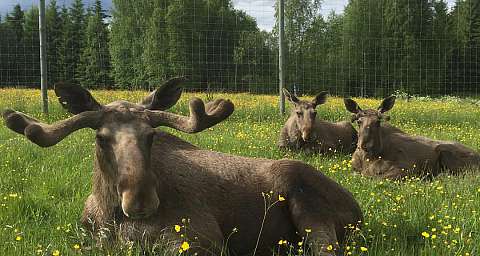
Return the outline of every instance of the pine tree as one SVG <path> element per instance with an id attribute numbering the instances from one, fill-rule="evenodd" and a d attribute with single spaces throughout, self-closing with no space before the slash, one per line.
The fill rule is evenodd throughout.
<path id="1" fill-rule="evenodd" d="M 19 4 L 16 5 L 15 5 L 13 10 L 10 15 L 7 15 L 6 22 L 7 20 L 8 29 L 10 29 L 13 33 L 15 37 L 11 39 L 17 42 L 21 42 L 23 38 L 23 26 L 25 21 L 24 16 L 24 12 Z"/>
<path id="2" fill-rule="evenodd" d="M 450 85 L 448 93 L 452 93 L 459 94 L 469 92 L 477 92 L 480 84 L 480 66 L 478 63 L 480 60 L 480 46 L 479 42 L 480 20 L 480 5 L 477 0 L 457 0 L 453 9 L 450 15 L 450 29 L 453 35 L 453 47 L 451 54 L 448 78 Z"/>
<path id="3" fill-rule="evenodd" d="M 59 81 L 68 81 L 73 79 L 71 64 L 72 60 L 71 59 L 71 52 L 70 47 L 72 38 L 71 37 L 71 32 L 72 28 L 70 16 L 68 10 L 66 6 L 62 6 L 59 15 L 61 23 L 61 27 L 62 29 L 60 35 L 60 39 L 59 37 L 57 46 L 58 58 L 58 68 L 57 77 Z"/>
<path id="4" fill-rule="evenodd" d="M 39 86 L 40 76 L 40 65 L 39 61 L 40 57 L 39 52 L 39 12 L 38 7 L 34 6 L 26 12 L 25 17 L 24 32 L 23 39 L 25 47 L 24 54 L 26 58 L 24 69 L 19 70 L 24 73 L 19 77 L 20 81 L 23 81 L 23 84 L 29 86 Z"/>
<path id="5" fill-rule="evenodd" d="M 69 16 L 71 19 L 71 26 L 66 26 L 67 32 L 67 36 L 69 36 L 69 42 L 67 45 L 67 51 L 71 51 L 70 54 L 71 58 L 69 63 L 67 63 L 69 70 L 68 75 L 69 75 L 68 79 L 78 81 L 78 76 L 79 72 L 77 70 L 80 63 L 80 57 L 83 49 L 85 38 L 85 13 L 84 6 L 81 0 L 75 0 L 72 5 L 69 11 Z"/>
<path id="6" fill-rule="evenodd" d="M 80 64 L 77 70 L 77 76 L 81 84 L 89 87 L 110 86 L 112 85 L 112 81 L 110 77 L 110 57 L 108 47 L 108 32 L 107 27 L 103 20 L 106 16 L 104 11 L 102 8 L 100 0 L 96 0 L 94 8 L 90 15 L 87 15 L 88 19 L 87 26 L 85 32 L 85 38 L 84 45 L 82 52 Z"/>
<path id="7" fill-rule="evenodd" d="M 60 80 L 61 74 L 60 59 L 61 53 L 60 51 L 62 43 L 62 38 L 63 22 L 60 13 L 58 9 L 56 0 L 51 0 L 46 10 L 46 18 L 47 40 L 47 45 L 48 81 L 50 84 L 54 84 Z"/>
<path id="8" fill-rule="evenodd" d="M 144 58 L 147 79 L 150 87 L 153 87 L 159 84 L 170 76 L 169 71 L 169 62 L 167 58 L 168 50 L 167 46 L 169 41 L 169 36 L 166 31 L 166 23 L 165 19 L 167 11 L 167 5 L 166 1 L 156 1 L 153 6 L 153 11 L 148 24 L 145 35 L 145 50 L 143 53 L 143 60 Z"/>

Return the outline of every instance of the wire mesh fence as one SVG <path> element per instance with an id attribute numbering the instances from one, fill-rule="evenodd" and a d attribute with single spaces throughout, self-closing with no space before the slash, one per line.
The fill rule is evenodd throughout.
<path id="1" fill-rule="evenodd" d="M 127 89 L 136 88 L 150 89 L 169 77 L 183 75 L 189 78 L 189 89 L 260 93 L 278 93 L 278 36 L 276 0 L 161 0 L 139 1 L 116 0 L 112 2 L 72 0 L 63 2 L 47 1 L 47 40 L 48 80 L 49 86 L 60 80 L 69 80 L 91 88 Z M 300 94 L 328 90 L 332 95 L 347 96 L 371 96 L 380 97 L 397 91 L 410 94 L 438 96 L 443 95 L 478 96 L 480 83 L 480 0 L 323 0 L 288 0 L 285 7 L 286 63 L 286 86 Z M 38 23 L 38 2 L 32 1 L 32 5 L 11 7 L 2 12 L 0 26 L 0 87 L 40 87 Z"/>

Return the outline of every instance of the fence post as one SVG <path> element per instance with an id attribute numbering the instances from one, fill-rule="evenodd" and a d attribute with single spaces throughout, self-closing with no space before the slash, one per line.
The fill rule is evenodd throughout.
<path id="1" fill-rule="evenodd" d="M 46 34 L 45 11 L 45 0 L 39 0 L 39 24 L 40 58 L 41 85 L 42 110 L 44 114 L 48 114 L 48 105 L 47 82 L 47 64 L 46 41 Z"/>
<path id="2" fill-rule="evenodd" d="M 285 96 L 283 92 L 283 89 L 285 85 L 285 75 L 284 70 L 285 72 L 284 65 L 285 52 L 284 35 L 284 0 L 278 0 L 279 11 L 278 15 L 279 19 L 278 25 L 279 37 L 278 39 L 279 43 L 279 95 L 279 107 L 281 115 L 285 114 Z"/>

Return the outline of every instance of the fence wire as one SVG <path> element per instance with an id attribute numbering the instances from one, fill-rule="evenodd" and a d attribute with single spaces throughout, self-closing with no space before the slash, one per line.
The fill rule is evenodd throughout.
<path id="1" fill-rule="evenodd" d="M 63 2 L 47 1 L 47 23 L 48 79 L 49 87 L 59 80 L 71 81 L 90 88 L 125 89 L 151 89 L 169 77 L 183 75 L 189 77 L 189 90 L 264 93 L 278 93 L 278 49 L 275 0 L 210 0 L 90 1 L 73 0 Z M 370 96 L 379 97 L 398 92 L 426 96 L 454 95 L 474 97 L 479 95 L 480 77 L 480 1 L 476 0 L 322 0 L 287 0 L 285 13 L 286 57 L 286 86 L 299 94 L 311 94 L 323 90 L 339 96 Z M 40 87 L 38 15 L 37 0 L 27 6 L 12 6 L 0 12 L 0 87 Z"/>

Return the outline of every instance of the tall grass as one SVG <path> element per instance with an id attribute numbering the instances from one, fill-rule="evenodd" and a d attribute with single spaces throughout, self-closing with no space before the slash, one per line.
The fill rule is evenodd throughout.
<path id="1" fill-rule="evenodd" d="M 352 192 L 362 207 L 366 219 L 361 234 L 350 241 L 345 254 L 358 255 L 480 255 L 480 175 L 474 173 L 459 177 L 441 176 L 429 182 L 413 179 L 402 183 L 365 178 L 352 172 L 349 155 L 336 155 L 324 156 L 287 153 L 278 150 L 275 146 L 279 132 L 286 118 L 278 116 L 276 97 L 272 96 L 241 94 L 214 94 L 215 98 L 222 97 L 229 98 L 236 104 L 236 111 L 228 120 L 199 134 L 188 135 L 167 128 L 163 128 L 203 148 L 245 156 L 278 159 L 287 158 L 305 161 L 334 179 Z M 80 130 L 52 148 L 41 148 L 9 130 L 2 123 L 0 132 L 0 255 L 50 255 L 58 253 L 64 255 L 95 254 L 130 255 L 142 254 L 137 247 L 125 245 L 120 248 L 99 248 L 94 246 L 89 235 L 80 228 L 79 223 L 84 201 L 90 192 L 94 149 L 94 133 L 90 130 Z M 410 133 L 440 139 L 459 141 L 480 151 L 480 108 L 465 101 L 399 101 L 390 114 L 393 124 Z M 48 122 L 66 118 L 68 115 L 55 100 L 55 96 L 50 92 L 51 113 L 48 117 L 41 114 L 39 92 L 31 90 L 0 89 L 0 109 L 13 108 Z M 318 116 L 327 120 L 334 121 L 350 119 L 340 98 L 330 98 L 326 105 L 318 106 Z M 104 103 L 120 99 L 138 101 L 147 93 L 143 92 L 122 92 L 94 91 L 94 96 Z M 206 99 L 206 94 L 183 94 L 182 99 L 171 111 L 188 113 L 187 101 L 192 95 Z M 377 107 L 379 100 L 359 99 L 361 106 Z M 158 250 L 159 255 L 167 255 Z"/>

